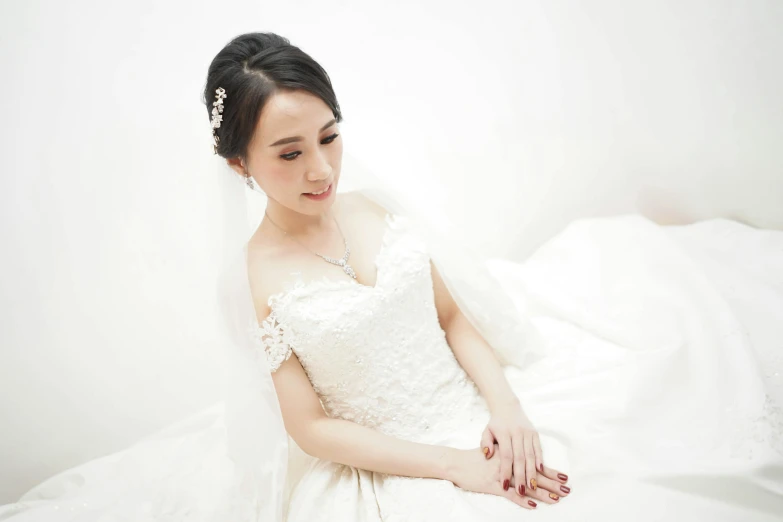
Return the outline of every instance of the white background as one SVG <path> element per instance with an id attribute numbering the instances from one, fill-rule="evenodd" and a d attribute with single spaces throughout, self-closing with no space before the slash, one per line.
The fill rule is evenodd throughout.
<path id="1" fill-rule="evenodd" d="M 369 166 L 438 208 L 465 230 L 465 239 L 495 255 L 521 260 L 575 218 L 638 212 L 663 224 L 687 223 L 716 216 L 733 218 L 759 227 L 783 229 L 783 2 L 755 0 L 565 1 L 402 2 L 290 1 L 48 2 L 3 0 L 0 16 L 1 125 L 0 266 L 2 276 L 0 350 L 0 503 L 12 502 L 33 485 L 63 469 L 122 448 L 168 422 L 208 405 L 216 393 L 209 357 L 213 325 L 195 317 L 209 317 L 210 286 L 179 276 L 183 263 L 210 276 L 215 254 L 205 249 L 217 229 L 209 212 L 210 180 L 196 177 L 203 162 L 213 162 L 208 113 L 200 100 L 208 63 L 235 34 L 271 30 L 289 38 L 323 65 L 331 77 L 343 112 L 345 148 Z M 144 225 L 152 215 L 161 218 L 154 231 Z M 194 156 L 194 142 L 205 152 Z"/>

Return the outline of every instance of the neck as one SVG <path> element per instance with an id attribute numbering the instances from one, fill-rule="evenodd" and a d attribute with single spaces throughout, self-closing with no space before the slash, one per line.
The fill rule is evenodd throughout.
<path id="1" fill-rule="evenodd" d="M 289 236 L 308 236 L 321 233 L 329 229 L 332 221 L 332 212 L 331 208 L 327 209 L 322 213 L 314 215 L 304 214 L 293 210 L 285 206 L 270 198 L 268 198 L 266 213 L 273 222 L 272 226 L 277 225 L 283 229 Z"/>

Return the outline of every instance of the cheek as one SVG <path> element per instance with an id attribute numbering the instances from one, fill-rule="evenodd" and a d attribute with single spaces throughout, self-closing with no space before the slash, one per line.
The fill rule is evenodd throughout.
<path id="1" fill-rule="evenodd" d="M 278 162 L 267 162 L 264 166 L 259 168 L 256 172 L 261 172 L 259 183 L 259 187 L 268 195 L 276 199 L 285 199 L 290 191 L 295 188 L 296 182 L 295 167 L 282 164 Z"/>
<path id="2" fill-rule="evenodd" d="M 293 174 L 293 169 L 284 165 L 276 165 L 275 167 L 268 170 L 266 174 L 270 181 L 276 185 L 281 186 L 289 185 L 294 177 Z"/>

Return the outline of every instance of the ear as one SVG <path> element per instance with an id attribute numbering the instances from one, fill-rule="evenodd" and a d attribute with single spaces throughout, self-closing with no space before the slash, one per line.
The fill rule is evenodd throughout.
<path id="1" fill-rule="evenodd" d="M 247 178 L 248 174 L 242 161 L 241 158 L 232 158 L 226 160 L 228 165 L 240 175 Z"/>

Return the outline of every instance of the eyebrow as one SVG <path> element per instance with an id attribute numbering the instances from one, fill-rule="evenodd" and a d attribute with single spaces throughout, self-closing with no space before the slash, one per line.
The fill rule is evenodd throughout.
<path id="1" fill-rule="evenodd" d="M 301 141 L 304 139 L 300 136 L 295 136 L 281 139 L 269 145 L 271 147 L 288 144 L 289 143 Z M 332 119 L 323 126 L 319 131 L 320 132 L 326 129 L 335 123 L 337 119 Z"/>

